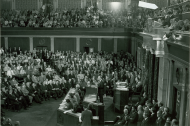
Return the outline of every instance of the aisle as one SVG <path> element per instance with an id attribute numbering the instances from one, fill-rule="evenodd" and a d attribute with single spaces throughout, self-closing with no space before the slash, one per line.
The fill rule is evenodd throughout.
<path id="1" fill-rule="evenodd" d="M 19 112 L 14 112 L 5 110 L 6 118 L 11 118 L 13 122 L 18 121 L 20 121 L 21 126 L 56 126 L 57 120 L 57 110 L 59 106 L 59 105 L 62 101 L 63 97 L 56 100 L 55 100 L 51 98 L 50 101 L 44 101 L 43 104 L 32 103 L 34 104 L 27 110 L 23 110 L 23 109 Z"/>

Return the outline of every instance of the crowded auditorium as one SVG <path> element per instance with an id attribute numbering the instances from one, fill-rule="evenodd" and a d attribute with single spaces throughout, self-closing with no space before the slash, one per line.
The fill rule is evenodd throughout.
<path id="1" fill-rule="evenodd" d="M 190 92 L 189 73 L 190 65 L 189 61 L 190 21 L 190 0 L 0 0 L 0 11 L 1 34 L 0 49 L 1 71 L 0 78 L 1 82 L 0 86 L 1 102 L 1 126 L 190 126 Z"/>

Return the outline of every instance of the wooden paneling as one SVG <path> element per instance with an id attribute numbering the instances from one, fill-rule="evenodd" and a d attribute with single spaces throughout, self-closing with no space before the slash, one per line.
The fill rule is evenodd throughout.
<path id="1" fill-rule="evenodd" d="M 68 50 L 72 51 L 76 51 L 76 38 L 54 38 L 54 49 L 55 53 L 57 50 L 62 51 L 70 51 Z"/>
<path id="2" fill-rule="evenodd" d="M 38 0 L 15 0 L 15 8 L 19 10 L 26 10 L 24 9 L 29 10 L 37 9 L 38 6 L 37 1 Z"/>
<path id="3" fill-rule="evenodd" d="M 129 48 L 131 47 L 131 43 L 130 39 L 124 38 L 118 38 L 117 41 L 117 51 L 119 51 L 123 50 L 124 52 L 128 52 L 132 49 Z"/>
<path id="4" fill-rule="evenodd" d="M 5 44 L 4 37 L 1 37 L 1 39 L 0 46 L 4 48 L 5 50 Z"/>
<path id="5" fill-rule="evenodd" d="M 29 38 L 27 37 L 9 37 L 8 40 L 8 47 L 14 48 L 15 46 L 16 48 L 20 47 L 22 51 L 29 50 L 30 48 L 29 42 Z"/>
<path id="6" fill-rule="evenodd" d="M 104 51 L 109 52 L 113 52 L 114 50 L 114 39 L 112 38 L 102 38 L 101 41 L 102 41 L 101 44 L 101 50 Z"/>
<path id="7" fill-rule="evenodd" d="M 77 8 L 81 8 L 81 0 L 58 0 L 58 8 L 61 9 L 70 9 Z"/>
<path id="8" fill-rule="evenodd" d="M 80 38 L 80 52 L 84 52 L 84 47 L 94 48 L 94 52 L 97 52 L 98 50 L 98 38 Z"/>
<path id="9" fill-rule="evenodd" d="M 43 37 L 34 37 L 33 40 L 33 48 L 36 48 L 38 46 L 46 46 L 48 50 L 52 50 L 51 49 L 50 46 L 51 48 L 50 42 L 50 38 L 46 37 L 47 38 Z"/>
<path id="10" fill-rule="evenodd" d="M 3 11 L 3 9 L 7 10 L 11 10 L 11 0 L 1 0 L 1 6 L 0 6 Z"/>

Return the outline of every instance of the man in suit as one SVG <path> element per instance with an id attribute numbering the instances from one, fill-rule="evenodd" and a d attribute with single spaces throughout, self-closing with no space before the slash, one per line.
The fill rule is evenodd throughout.
<path id="1" fill-rule="evenodd" d="M 145 111 L 143 114 L 144 119 L 143 120 L 141 124 L 141 126 L 150 126 L 150 117 L 149 119 L 150 115 L 150 112 L 148 111 L 149 112 Z"/>
<path id="2" fill-rule="evenodd" d="M 156 110 L 157 112 L 159 108 L 158 106 L 158 102 L 157 99 L 153 99 L 152 104 L 153 102 L 153 106 Z"/>
<path id="3" fill-rule="evenodd" d="M 46 79 L 46 77 L 41 71 L 41 76 L 39 76 L 39 83 L 43 83 Z"/>
<path id="4" fill-rule="evenodd" d="M 151 125 L 154 126 L 156 123 L 157 116 L 156 112 L 156 108 L 152 107 L 150 110 L 151 113 L 150 120 Z"/>
<path id="5" fill-rule="evenodd" d="M 143 96 L 140 101 L 140 102 L 137 103 L 137 107 L 139 105 L 143 105 L 141 106 L 145 105 L 145 103 L 148 99 L 146 91 L 145 93 L 144 91 Z"/>
<path id="6" fill-rule="evenodd" d="M 165 124 L 165 122 L 162 117 L 162 111 L 159 110 L 157 113 L 157 117 L 158 117 L 156 121 L 156 126 L 164 126 Z"/>
<path id="7" fill-rule="evenodd" d="M 37 76 L 33 75 L 32 76 L 32 82 L 37 84 L 39 82 L 39 78 Z"/>
<path id="8" fill-rule="evenodd" d="M 169 112 L 169 109 L 170 108 L 166 107 L 165 106 L 164 111 L 162 114 L 162 117 L 165 122 L 167 118 L 168 117 L 170 116 Z"/>
<path id="9" fill-rule="evenodd" d="M 53 88 L 54 88 L 56 93 L 58 97 L 59 98 L 63 96 L 63 91 L 59 88 L 60 86 L 59 85 L 59 81 L 57 80 L 58 81 L 53 81 L 54 83 L 53 84 Z"/>
<path id="10" fill-rule="evenodd" d="M 30 86 L 30 84 L 28 82 L 26 85 L 26 89 L 28 90 L 30 95 L 34 98 L 35 102 L 36 102 L 40 104 L 42 104 L 42 103 L 38 95 L 37 96 L 37 92 L 34 87 L 35 87 L 35 84 L 32 85 L 34 86 Z"/>
<path id="11" fill-rule="evenodd" d="M 22 103 L 19 102 L 17 96 L 16 98 L 14 94 L 13 94 L 11 89 L 10 88 L 8 95 L 7 94 L 9 101 L 10 99 L 10 103 L 14 108 L 15 109 L 17 110 L 15 111 L 19 111 L 20 109 L 20 104 Z"/>
<path id="12" fill-rule="evenodd" d="M 98 88 L 97 99 L 97 101 L 99 96 L 99 98 L 101 103 L 103 103 L 103 99 L 104 89 L 104 84 L 102 80 L 101 76 L 98 76 L 97 80 L 98 78 Z"/>
<path id="13" fill-rule="evenodd" d="M 46 102 L 47 98 L 49 101 L 50 97 L 50 91 L 48 91 L 48 87 L 47 84 L 48 86 L 47 80 L 46 82 L 39 84 L 41 85 L 41 89 L 43 94 L 43 96 Z"/>
<path id="14" fill-rule="evenodd" d="M 52 85 L 52 80 L 48 81 L 48 83 L 47 88 L 50 93 L 50 97 L 51 95 L 56 101 L 57 99 L 57 95 Z"/>
<path id="15" fill-rule="evenodd" d="M 120 126 L 127 125 L 129 120 L 129 113 L 128 109 L 124 109 L 123 112 L 124 110 L 124 114 L 122 116 L 118 116 L 114 121 L 114 125 L 116 126 Z"/>
<path id="16" fill-rule="evenodd" d="M 32 83 L 32 80 L 29 74 L 28 74 L 25 80 L 26 83 L 29 83 L 27 82 Z"/>
<path id="17" fill-rule="evenodd" d="M 92 116 L 93 118 L 92 114 L 92 111 L 88 110 L 88 107 L 86 106 L 84 106 L 84 110 L 81 115 L 82 125 L 80 126 L 91 126 Z"/>
<path id="18" fill-rule="evenodd" d="M 138 114 L 135 106 L 132 106 L 132 107 L 129 120 L 128 123 L 129 121 L 128 126 L 136 126 L 137 124 L 138 118 Z"/>
<path id="19" fill-rule="evenodd" d="M 18 92 L 16 88 L 15 89 L 14 87 L 13 92 L 14 95 L 24 108 L 26 110 L 29 105 L 27 103 L 23 96 L 21 96 Z"/>

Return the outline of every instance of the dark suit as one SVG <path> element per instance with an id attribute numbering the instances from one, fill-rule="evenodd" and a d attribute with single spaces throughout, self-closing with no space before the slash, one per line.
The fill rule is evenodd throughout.
<path id="1" fill-rule="evenodd" d="M 34 88 L 26 86 L 26 88 L 29 92 L 29 95 L 33 96 L 34 99 L 36 101 L 34 102 L 41 103 L 41 101 L 38 95 L 36 94 L 38 93 L 34 93 L 36 90 Z M 32 95 L 36 95 L 34 96 Z"/>
<path id="2" fill-rule="evenodd" d="M 145 120 L 144 118 L 141 124 L 141 126 L 150 126 L 150 118 L 148 118 Z"/>
<path id="3" fill-rule="evenodd" d="M 60 89 L 57 90 L 57 89 L 55 91 L 57 95 L 60 99 L 61 96 L 62 98 L 63 92 L 60 88 L 59 87 L 59 85 L 53 84 L 53 88 L 58 88 Z"/>
<path id="4" fill-rule="evenodd" d="M 82 125 L 80 126 L 91 126 L 92 114 L 93 113 L 89 110 L 84 110 L 81 115 Z"/>
<path id="5" fill-rule="evenodd" d="M 49 84 L 47 86 L 48 91 L 49 91 L 51 96 L 56 99 L 57 98 L 57 94 L 56 94 L 55 90 L 51 90 L 53 89 L 53 86 Z"/>
<path id="6" fill-rule="evenodd" d="M 50 92 L 48 90 L 47 86 L 42 84 L 43 85 L 40 85 L 41 90 L 44 98 L 45 98 L 45 100 L 50 98 Z M 47 90 L 47 91 L 46 92 L 46 90 Z"/>
<path id="7" fill-rule="evenodd" d="M 104 84 L 102 80 L 101 80 L 98 85 L 98 92 L 97 97 L 99 96 L 101 104 L 102 102 L 103 104 L 103 100 L 104 88 Z M 97 98 L 97 99 L 98 99 L 99 98 Z"/>
<path id="8" fill-rule="evenodd" d="M 139 101 L 139 105 L 143 105 L 141 106 L 145 105 L 145 102 L 149 99 L 147 97 L 143 98 L 145 97 L 141 98 L 140 103 Z"/>
<path id="9" fill-rule="evenodd" d="M 17 99 L 16 101 L 16 98 L 14 94 L 7 94 L 9 100 L 11 105 L 13 105 L 13 108 L 17 110 L 21 109 L 20 108 L 19 105 L 20 107 L 20 103 Z"/>
<path id="10" fill-rule="evenodd" d="M 151 126 L 152 124 L 154 126 L 156 123 L 157 118 L 157 114 L 151 114 L 150 119 Z"/>
<path id="11" fill-rule="evenodd" d="M 156 120 L 156 126 L 164 126 L 165 125 L 165 121 L 161 118 L 160 118 Z"/>
<path id="12" fill-rule="evenodd" d="M 14 95 L 25 109 L 26 109 L 28 105 L 26 101 L 23 96 L 22 96 L 16 91 L 17 92 L 14 91 L 13 93 Z"/>
<path id="13" fill-rule="evenodd" d="M 128 126 L 137 126 L 138 117 L 138 113 L 137 112 L 133 112 L 130 114 L 130 118 L 133 118 L 129 120 Z"/>
<path id="14" fill-rule="evenodd" d="M 124 124 L 127 125 L 127 123 L 129 119 L 128 120 L 129 116 L 127 114 L 127 116 L 123 114 L 119 120 L 113 125 L 118 126 L 123 126 Z M 119 125 L 119 123 L 120 123 L 120 124 Z"/>

